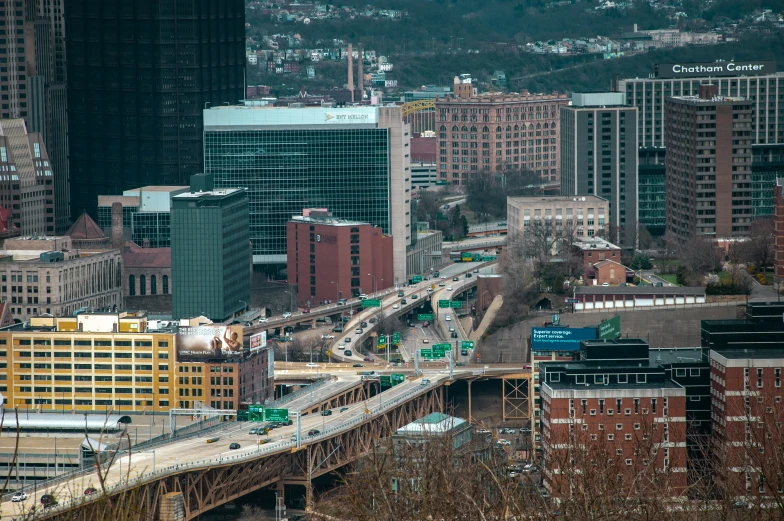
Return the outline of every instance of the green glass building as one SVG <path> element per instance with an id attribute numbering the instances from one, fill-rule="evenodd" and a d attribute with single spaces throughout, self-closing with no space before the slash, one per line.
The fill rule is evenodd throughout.
<path id="1" fill-rule="evenodd" d="M 172 198 L 171 220 L 172 240 L 172 283 L 177 290 L 173 292 L 172 312 L 174 320 L 204 315 L 216 322 L 225 320 L 243 311 L 250 303 L 250 287 L 251 265 L 248 218 L 248 197 L 243 189 L 212 189 L 212 177 L 201 174 L 191 177 L 191 191 Z"/>
<path id="2" fill-rule="evenodd" d="M 224 106 L 204 110 L 205 174 L 213 174 L 217 188 L 242 188 L 247 194 L 250 212 L 249 222 L 254 264 L 285 264 L 287 260 L 286 222 L 308 208 L 326 208 L 337 218 L 371 223 L 382 228 L 385 234 L 392 234 L 396 277 L 399 282 L 405 280 L 406 247 L 411 243 L 411 220 L 406 213 L 410 211 L 409 130 L 403 122 L 400 107 L 340 107 L 322 106 L 316 107 Z"/>
<path id="3" fill-rule="evenodd" d="M 666 184 L 665 149 L 660 147 L 639 148 L 638 171 L 638 177 L 639 223 L 646 228 L 649 233 L 654 236 L 664 235 L 666 227 Z"/>
<path id="4" fill-rule="evenodd" d="M 774 209 L 774 198 L 773 191 L 777 177 L 784 178 L 784 142 L 775 144 L 752 145 L 752 210 L 754 219 L 760 218 L 773 217 Z"/>

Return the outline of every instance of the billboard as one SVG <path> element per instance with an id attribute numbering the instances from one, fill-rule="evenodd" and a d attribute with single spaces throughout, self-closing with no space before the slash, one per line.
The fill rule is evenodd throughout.
<path id="1" fill-rule="evenodd" d="M 261 332 L 251 336 L 250 339 L 250 351 L 255 352 L 267 346 L 267 334 L 265 330 Z"/>
<path id="2" fill-rule="evenodd" d="M 727 62 L 691 63 L 661 63 L 656 65 L 656 78 L 679 78 L 702 77 L 763 75 L 768 74 L 772 74 L 776 72 L 776 61 L 731 61 Z"/>
<path id="3" fill-rule="evenodd" d="M 597 328 L 576 328 L 554 327 L 532 327 L 531 344 L 533 351 L 578 351 L 580 347 L 580 340 L 584 340 L 588 339 L 592 340 L 596 339 Z"/>
<path id="4" fill-rule="evenodd" d="M 223 359 L 243 356 L 242 327 L 238 325 L 226 326 L 204 325 L 195 327 L 179 327 L 175 339 L 178 360 L 197 359 Z"/>
<path id="5" fill-rule="evenodd" d="M 598 339 L 618 339 L 621 335 L 621 326 L 620 315 L 616 315 L 616 316 L 601 322 L 598 327 Z"/>

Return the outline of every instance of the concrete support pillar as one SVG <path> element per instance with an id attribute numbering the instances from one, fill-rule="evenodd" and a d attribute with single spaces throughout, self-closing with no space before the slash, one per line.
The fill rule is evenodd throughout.
<path id="1" fill-rule="evenodd" d="M 161 502 L 159 520 L 162 521 L 185 521 L 186 517 L 185 516 L 184 499 L 181 492 L 173 492 L 164 495 Z"/>
<path id="2" fill-rule="evenodd" d="M 469 379 L 467 382 L 468 386 L 468 420 L 470 424 L 472 421 L 472 395 L 471 390 L 472 384 L 472 380 Z"/>

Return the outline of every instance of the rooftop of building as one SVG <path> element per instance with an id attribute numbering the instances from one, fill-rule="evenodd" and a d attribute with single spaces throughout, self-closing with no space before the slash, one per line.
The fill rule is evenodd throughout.
<path id="1" fill-rule="evenodd" d="M 601 391 L 608 390 L 652 390 L 661 389 L 684 390 L 682 386 L 666 378 L 658 382 L 635 383 L 637 382 L 623 383 L 593 384 L 575 384 L 567 382 L 547 382 L 542 384 L 550 387 L 555 390 L 597 390 Z"/>
<path id="2" fill-rule="evenodd" d="M 776 348 L 767 348 L 759 349 L 752 347 L 745 349 L 712 349 L 711 352 L 716 353 L 727 359 L 784 359 L 784 349 Z"/>
<path id="3" fill-rule="evenodd" d="M 197 199 L 221 199 L 230 196 L 239 192 L 243 192 L 244 190 L 236 188 L 229 188 L 225 189 L 214 189 L 206 191 L 190 192 L 179 194 L 172 197 L 172 200 Z"/>
<path id="4" fill-rule="evenodd" d="M 673 96 L 668 99 L 683 101 L 693 104 L 720 104 L 743 103 L 747 103 L 751 106 L 752 102 L 749 98 L 739 97 L 735 97 L 716 95 L 709 98 L 700 97 L 699 95 L 690 95 L 688 96 Z"/>
<path id="5" fill-rule="evenodd" d="M 593 264 L 594 269 L 595 268 L 601 268 L 610 265 L 616 265 L 621 267 L 631 272 L 630 268 L 627 267 L 616 261 L 610 260 L 611 259 L 606 259 L 597 262 Z"/>
<path id="6" fill-rule="evenodd" d="M 93 219 L 84 211 L 74 223 L 65 235 L 77 240 L 91 240 L 106 239 L 107 237 Z"/>
<path id="7" fill-rule="evenodd" d="M 620 247 L 604 239 L 596 237 L 591 237 L 587 238 L 583 238 L 576 240 L 572 245 L 583 250 L 591 250 L 614 249 L 620 249 Z"/>
<path id="8" fill-rule="evenodd" d="M 299 223 L 307 223 L 331 226 L 370 226 L 370 224 L 366 222 L 347 220 L 329 216 L 330 217 L 320 216 L 303 216 L 292 216 L 291 221 Z"/>
<path id="9" fill-rule="evenodd" d="M 592 195 L 566 196 L 513 196 L 507 197 L 507 202 L 515 202 L 523 204 L 533 204 L 538 202 L 550 204 L 553 203 L 568 203 L 591 202 L 607 202 L 607 199 L 598 196 Z"/>
<path id="10" fill-rule="evenodd" d="M 575 294 L 597 294 L 601 295 L 610 294 L 628 294 L 635 295 L 639 294 L 648 295 L 705 295 L 705 287 L 687 287 L 665 286 L 662 287 L 648 286 L 639 287 L 635 286 L 575 286 Z"/>
<path id="11" fill-rule="evenodd" d="M 140 246 L 132 241 L 127 241 L 123 247 L 123 262 L 126 268 L 171 268 L 172 264 L 172 260 L 171 248 L 144 248 Z"/>
<path id="12" fill-rule="evenodd" d="M 649 348 L 649 357 L 651 363 L 660 364 L 672 364 L 694 362 L 702 361 L 704 358 L 703 348 L 699 347 L 679 347 L 677 348 Z"/>
<path id="13" fill-rule="evenodd" d="M 141 187 L 127 190 L 124 190 L 123 195 L 133 195 L 139 192 L 170 192 L 182 190 L 186 190 L 190 187 L 187 186 L 163 185 L 150 185 Z"/>
<path id="14" fill-rule="evenodd" d="M 466 420 L 447 415 L 439 412 L 434 412 L 420 419 L 406 425 L 396 431 L 396 435 L 414 435 L 437 434 L 443 434 L 448 432 L 459 426 L 466 424 Z"/>
<path id="15" fill-rule="evenodd" d="M 482 93 L 469 97 L 456 97 L 451 95 L 443 97 L 437 97 L 435 102 L 446 103 L 474 104 L 487 103 L 496 103 L 500 104 L 505 103 L 535 102 L 548 101 L 556 101 L 569 102 L 569 95 L 565 93 L 557 93 L 548 94 L 538 93 L 534 94 L 523 92 L 521 93 Z"/>

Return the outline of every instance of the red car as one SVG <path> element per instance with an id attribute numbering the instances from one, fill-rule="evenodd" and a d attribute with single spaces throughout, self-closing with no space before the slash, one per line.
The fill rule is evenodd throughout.
<path id="1" fill-rule="evenodd" d="M 309 313 L 311 312 L 310 308 L 303 308 L 302 311 L 302 313 Z"/>
<path id="2" fill-rule="evenodd" d="M 88 495 L 87 496 L 97 493 L 97 489 L 93 487 L 89 487 L 84 490 L 84 495 Z"/>

